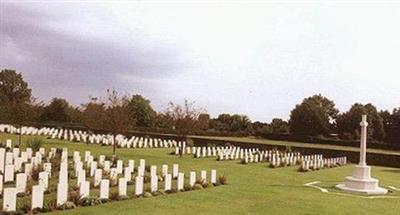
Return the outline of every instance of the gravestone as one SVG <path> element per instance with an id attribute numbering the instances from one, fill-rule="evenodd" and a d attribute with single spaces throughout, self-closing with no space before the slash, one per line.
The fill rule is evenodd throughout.
<path id="1" fill-rule="evenodd" d="M 100 185 L 102 178 L 102 170 L 100 169 L 96 169 L 94 177 L 94 187 L 98 187 Z"/>
<path id="2" fill-rule="evenodd" d="M 172 187 L 172 176 L 171 174 L 167 174 L 165 175 L 165 179 L 164 190 L 166 191 L 170 191 Z"/>
<path id="3" fill-rule="evenodd" d="M 111 168 L 110 175 L 110 182 L 112 186 L 116 185 L 118 181 L 118 172 L 117 168 Z"/>
<path id="4" fill-rule="evenodd" d="M 135 180 L 135 195 L 138 196 L 142 195 L 143 193 L 143 177 L 141 176 L 137 176 Z"/>
<path id="5" fill-rule="evenodd" d="M 177 190 L 183 190 L 184 188 L 184 173 L 180 173 L 178 174 L 177 185 Z"/>
<path id="6" fill-rule="evenodd" d="M 44 191 L 43 186 L 39 185 L 36 185 L 32 186 L 32 193 L 31 204 L 31 208 L 32 210 L 38 208 L 43 208 L 44 198 Z"/>
<path id="7" fill-rule="evenodd" d="M 122 174 L 123 168 L 124 168 L 124 164 L 122 160 L 117 160 L 117 172 L 118 174 Z"/>
<path id="8" fill-rule="evenodd" d="M 7 165 L 5 166 L 4 181 L 5 183 L 14 181 L 14 165 L 10 164 L 11 165 Z"/>
<path id="9" fill-rule="evenodd" d="M 151 192 L 154 192 L 158 190 L 158 176 L 156 175 L 151 175 Z"/>
<path id="10" fill-rule="evenodd" d="M 57 188 L 57 206 L 58 206 L 62 205 L 66 203 L 68 199 L 68 183 L 58 183 Z"/>
<path id="11" fill-rule="evenodd" d="M 89 196 L 90 194 L 90 182 L 88 181 L 82 181 L 80 185 L 80 198 L 85 198 Z"/>
<path id="12" fill-rule="evenodd" d="M 202 170 L 201 173 L 201 180 L 202 180 L 206 181 L 207 177 L 207 172 L 204 170 Z"/>
<path id="13" fill-rule="evenodd" d="M 212 169 L 214 170 L 211 170 L 211 182 L 212 184 L 216 184 L 217 182 L 217 177 L 216 170 Z"/>
<path id="14" fill-rule="evenodd" d="M 177 164 L 173 164 L 173 169 L 172 176 L 173 178 L 177 178 L 178 177 L 179 169 L 179 165 Z"/>
<path id="15" fill-rule="evenodd" d="M 2 194 L 3 190 L 3 175 L 0 174 L 0 194 Z"/>
<path id="16" fill-rule="evenodd" d="M 4 188 L 3 203 L 3 211 L 6 212 L 14 212 L 16 211 L 16 207 L 17 193 L 16 188 Z"/>
<path id="17" fill-rule="evenodd" d="M 0 172 L 3 173 L 4 173 L 5 161 L 5 156 L 6 152 L 5 148 L 0 148 Z"/>
<path id="18" fill-rule="evenodd" d="M 166 164 L 162 165 L 162 175 L 164 178 L 167 173 L 168 175 L 168 165 L 164 165 Z"/>
<path id="19" fill-rule="evenodd" d="M 95 174 L 95 172 L 97 168 L 97 162 L 94 161 L 94 163 L 93 161 L 90 165 L 90 175 L 92 178 Z"/>
<path id="20" fill-rule="evenodd" d="M 13 156 L 14 156 L 12 152 L 6 152 L 5 163 L 5 165 L 12 165 L 13 163 Z"/>
<path id="21" fill-rule="evenodd" d="M 24 173 L 20 173 L 16 175 L 16 192 L 19 193 L 24 193 L 26 192 L 27 178 L 26 174 Z"/>
<path id="22" fill-rule="evenodd" d="M 127 181 L 131 181 L 132 180 L 132 176 L 131 169 L 129 167 L 125 167 L 124 172 L 124 177 L 126 180 Z"/>
<path id="23" fill-rule="evenodd" d="M 131 173 L 134 172 L 134 162 L 136 161 L 132 160 L 129 160 L 128 162 L 128 166 Z"/>
<path id="24" fill-rule="evenodd" d="M 192 188 L 193 187 L 196 181 L 196 172 L 192 171 L 190 173 L 189 184 Z"/>
<path id="25" fill-rule="evenodd" d="M 150 176 L 157 176 L 157 166 L 153 165 L 150 167 Z"/>
<path id="26" fill-rule="evenodd" d="M 77 186 L 81 186 L 79 185 L 86 180 L 86 172 L 84 170 L 80 170 L 78 173 L 77 184 Z"/>
<path id="27" fill-rule="evenodd" d="M 52 168 L 51 163 L 44 163 L 43 166 L 44 171 L 48 173 L 48 177 L 51 178 L 51 172 Z"/>
<path id="28" fill-rule="evenodd" d="M 127 194 L 127 180 L 124 178 L 119 178 L 118 185 L 118 190 L 119 196 L 126 196 Z"/>
<path id="29" fill-rule="evenodd" d="M 109 189 L 110 181 L 106 179 L 102 179 L 104 180 L 101 180 L 100 187 L 100 199 L 108 199 L 109 197 Z"/>

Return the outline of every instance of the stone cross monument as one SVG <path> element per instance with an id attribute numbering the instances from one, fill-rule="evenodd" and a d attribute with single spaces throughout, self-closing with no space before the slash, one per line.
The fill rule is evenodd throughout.
<path id="1" fill-rule="evenodd" d="M 375 195 L 386 194 L 388 191 L 385 189 L 378 186 L 379 180 L 371 178 L 371 169 L 366 163 L 366 154 L 367 132 L 367 128 L 368 124 L 366 115 L 362 115 L 362 120 L 360 124 L 361 128 L 360 154 L 360 159 L 359 164 L 354 167 L 353 176 L 346 177 L 344 184 L 340 184 L 335 187 L 348 192 L 362 193 L 371 195 Z"/>

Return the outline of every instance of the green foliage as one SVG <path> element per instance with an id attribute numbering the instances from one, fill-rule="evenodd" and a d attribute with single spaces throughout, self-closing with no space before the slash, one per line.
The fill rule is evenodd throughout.
<path id="1" fill-rule="evenodd" d="M 93 206 L 97 205 L 102 204 L 102 202 L 99 198 L 91 196 L 87 197 L 86 197 L 79 200 L 79 205 L 82 206 Z"/>
<path id="2" fill-rule="evenodd" d="M 62 205 L 61 205 L 57 208 L 61 210 L 66 210 L 75 209 L 76 207 L 75 203 L 70 201 L 68 201 Z"/>
<path id="3" fill-rule="evenodd" d="M 218 183 L 224 185 L 228 184 L 227 183 L 227 177 L 223 175 L 222 175 L 218 177 Z"/>
<path id="4" fill-rule="evenodd" d="M 6 104 L 28 103 L 31 99 L 31 90 L 28 86 L 27 82 L 24 81 L 22 76 L 21 73 L 16 73 L 16 70 L 4 69 L 0 71 L 0 103 L 1 105 Z"/>
<path id="5" fill-rule="evenodd" d="M 37 152 L 35 151 L 39 151 L 40 147 L 41 148 L 43 144 L 43 140 L 40 138 L 34 137 L 36 138 L 29 138 L 27 141 L 27 147 L 32 148 L 32 151 Z"/>
<path id="6" fill-rule="evenodd" d="M 204 189 L 202 185 L 197 183 L 193 186 L 193 190 L 199 190 Z"/>
<path id="7" fill-rule="evenodd" d="M 132 122 L 132 126 L 145 127 L 153 127 L 155 124 L 156 113 L 153 109 L 150 104 L 150 100 L 147 99 L 142 96 L 137 94 L 138 95 L 133 95 L 129 101 L 128 106 L 128 110 L 130 121 Z"/>
<path id="8" fill-rule="evenodd" d="M 360 139 L 360 123 L 362 114 L 367 114 L 367 120 L 369 124 L 368 129 L 368 136 L 377 140 L 383 140 L 385 136 L 384 126 L 383 124 L 383 120 L 381 116 L 374 105 L 370 104 L 363 105 L 358 102 L 351 107 L 349 111 L 339 115 L 336 121 L 337 127 L 339 133 L 343 139 L 347 138 Z"/>
<path id="9" fill-rule="evenodd" d="M 71 114 L 69 114 L 73 111 L 70 109 L 73 109 L 65 99 L 57 98 L 53 98 L 51 102 L 48 106 L 45 106 L 42 113 L 40 117 L 40 120 L 44 122 L 70 122 L 71 120 Z"/>
<path id="10" fill-rule="evenodd" d="M 332 131 L 334 126 L 332 122 L 336 117 L 339 111 L 335 107 L 334 102 L 321 95 L 314 95 L 314 96 L 306 98 L 291 111 L 289 125 L 290 123 L 290 130 L 293 134 L 298 135 L 310 135 L 315 136 L 320 134 L 324 135 L 328 134 Z"/>

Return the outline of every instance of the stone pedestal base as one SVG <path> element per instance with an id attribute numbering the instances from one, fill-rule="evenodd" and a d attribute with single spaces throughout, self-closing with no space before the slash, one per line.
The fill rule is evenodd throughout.
<path id="1" fill-rule="evenodd" d="M 380 195 L 385 194 L 388 192 L 386 189 L 379 187 L 379 180 L 370 177 L 370 167 L 368 166 L 364 166 L 356 165 L 353 174 L 353 176 L 350 176 L 346 177 L 346 180 L 344 184 L 340 184 L 336 186 L 338 188 L 345 191 L 350 192 L 362 193 L 370 195 Z"/>

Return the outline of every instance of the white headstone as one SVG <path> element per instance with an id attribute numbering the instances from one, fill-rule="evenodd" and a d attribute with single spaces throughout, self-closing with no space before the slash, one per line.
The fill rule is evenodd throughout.
<path id="1" fill-rule="evenodd" d="M 166 174 L 165 177 L 165 181 L 164 190 L 167 191 L 171 190 L 172 186 L 172 175 L 170 174 Z"/>
<path id="2" fill-rule="evenodd" d="M 211 171 L 211 183 L 213 184 L 217 183 L 217 177 L 216 170 L 214 169 L 212 170 Z"/>
<path id="3" fill-rule="evenodd" d="M 168 175 L 168 165 L 164 165 L 166 164 L 162 165 L 162 175 L 164 178 L 167 173 Z"/>
<path id="4" fill-rule="evenodd" d="M 6 165 L 5 167 L 4 180 L 5 184 L 7 182 L 11 182 L 14 181 L 14 165 L 10 164 L 11 165 Z"/>
<path id="5" fill-rule="evenodd" d="M 66 203 L 68 199 L 68 184 L 66 183 L 58 183 L 57 188 L 57 204 L 58 206 L 62 205 Z"/>
<path id="6" fill-rule="evenodd" d="M 16 210 L 16 204 L 17 196 L 16 188 L 4 188 L 3 203 L 3 211 L 6 212 L 15 212 Z"/>
<path id="7" fill-rule="evenodd" d="M 173 169 L 172 176 L 173 178 L 177 178 L 178 177 L 179 169 L 179 165 L 177 164 L 173 164 Z"/>
<path id="8" fill-rule="evenodd" d="M 177 185 L 177 190 L 183 190 L 184 188 L 184 173 L 180 173 L 178 174 Z"/>
<path id="9" fill-rule="evenodd" d="M 110 181 L 106 179 L 102 179 L 104 180 L 101 180 L 100 187 L 100 198 L 103 199 L 108 199 L 109 197 L 109 189 Z"/>
<path id="10" fill-rule="evenodd" d="M 150 176 L 157 176 L 157 166 L 153 165 L 150 167 Z"/>
<path id="11" fill-rule="evenodd" d="M 141 176 L 137 176 L 135 180 L 135 195 L 138 196 L 143 194 L 143 177 Z"/>
<path id="12" fill-rule="evenodd" d="M 26 189 L 27 181 L 27 177 L 25 173 L 20 173 L 16 175 L 16 189 L 17 193 L 25 193 Z"/>
<path id="13" fill-rule="evenodd" d="M 32 186 L 32 198 L 31 203 L 32 201 L 31 208 L 32 210 L 38 208 L 42 209 L 41 208 L 43 207 L 44 197 L 44 191 L 43 186 L 39 185 L 34 185 L 36 186 Z"/>
<path id="14" fill-rule="evenodd" d="M 156 175 L 152 175 L 151 178 L 151 192 L 154 192 L 158 190 L 158 176 Z"/>
<path id="15" fill-rule="evenodd" d="M 119 178 L 118 185 L 119 196 L 126 196 L 127 194 L 127 180 L 124 178 Z"/>
<path id="16" fill-rule="evenodd" d="M 82 181 L 80 184 L 80 198 L 85 198 L 89 196 L 90 194 L 90 182 L 88 181 Z"/>
<path id="17" fill-rule="evenodd" d="M 102 178 L 102 170 L 100 169 L 96 169 L 94 177 L 94 187 L 98 187 L 100 185 Z"/>
<path id="18" fill-rule="evenodd" d="M 196 181 L 196 172 L 192 171 L 190 173 L 190 177 L 189 184 L 192 188 L 193 187 Z"/>
<path id="19" fill-rule="evenodd" d="M 201 179 L 205 181 L 206 181 L 207 177 L 205 176 L 207 176 L 207 172 L 204 170 L 202 170 L 201 173 Z"/>

